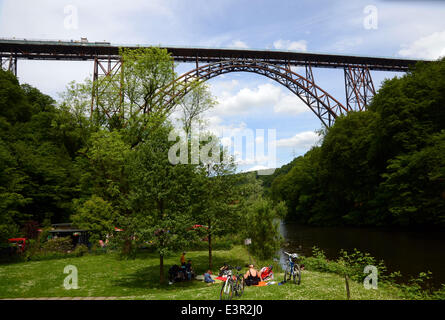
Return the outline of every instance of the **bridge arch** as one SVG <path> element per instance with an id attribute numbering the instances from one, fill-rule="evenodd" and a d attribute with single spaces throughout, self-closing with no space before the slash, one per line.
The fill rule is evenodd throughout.
<path id="1" fill-rule="evenodd" d="M 330 127 L 338 116 L 345 114 L 349 111 L 338 101 L 321 88 L 314 83 L 312 77 L 304 77 L 292 71 L 288 68 L 266 62 L 253 60 L 240 60 L 225 60 L 201 66 L 182 75 L 164 88 L 156 100 L 156 105 L 164 107 L 168 109 L 172 108 L 176 101 L 185 96 L 189 90 L 191 84 L 195 81 L 206 81 L 220 75 L 233 72 L 250 72 L 265 76 L 277 82 L 286 87 L 303 101 L 317 116 L 326 127 Z"/>

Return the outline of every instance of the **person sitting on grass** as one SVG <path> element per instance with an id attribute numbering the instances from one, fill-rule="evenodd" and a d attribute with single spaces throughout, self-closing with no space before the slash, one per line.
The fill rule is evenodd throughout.
<path id="1" fill-rule="evenodd" d="M 215 279 L 214 281 L 211 276 L 212 272 L 211 270 L 207 270 L 206 274 L 205 272 L 204 275 L 204 282 L 209 283 L 207 284 L 211 284 L 215 283 Z"/>
<path id="2" fill-rule="evenodd" d="M 256 285 L 262 280 L 260 273 L 255 269 L 253 264 L 249 264 L 249 269 L 244 276 L 245 283 L 247 286 Z"/>
<path id="3" fill-rule="evenodd" d="M 187 264 L 185 266 L 185 270 L 187 275 L 187 279 L 190 280 L 192 280 L 195 276 L 194 271 L 192 267 L 192 260 L 189 259 L 187 262 Z"/>
<path id="4" fill-rule="evenodd" d="M 185 265 L 186 260 L 185 256 L 186 252 L 183 252 L 180 258 L 180 260 L 181 266 Z"/>

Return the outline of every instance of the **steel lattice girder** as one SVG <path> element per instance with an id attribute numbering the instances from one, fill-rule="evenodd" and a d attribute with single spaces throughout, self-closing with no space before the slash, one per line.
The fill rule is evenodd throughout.
<path id="1" fill-rule="evenodd" d="M 94 109 L 101 109 L 109 119 L 117 114 L 121 117 L 124 117 L 121 108 L 123 99 L 122 90 L 122 76 L 116 77 L 118 75 L 122 75 L 121 71 L 122 67 L 122 61 L 120 60 L 115 61 L 110 59 L 106 60 L 100 60 L 96 58 L 94 61 L 93 78 L 93 83 L 91 105 L 90 115 L 92 118 Z M 111 107 L 109 101 L 107 106 L 102 105 L 100 99 L 101 95 L 108 90 L 114 90 L 119 93 L 112 103 Z"/>
<path id="2" fill-rule="evenodd" d="M 3 70 L 12 72 L 16 77 L 17 75 L 17 58 L 15 55 L 11 54 L 8 57 L 4 58 L 5 57 L 0 57 L 1 65 L 1 67 Z"/>
<path id="3" fill-rule="evenodd" d="M 341 103 L 315 84 L 313 80 L 302 76 L 284 67 L 254 60 L 226 60 L 205 65 L 186 73 L 161 90 L 155 100 L 155 105 L 163 109 L 167 112 L 185 95 L 196 80 L 201 81 L 205 81 L 220 75 L 232 72 L 250 72 L 263 75 L 283 85 L 300 98 L 317 116 L 325 126 L 330 127 L 333 123 L 336 117 L 347 113 L 348 111 Z"/>
<path id="4" fill-rule="evenodd" d="M 375 90 L 373 82 L 371 77 L 370 70 L 365 66 L 349 66 L 344 68 L 345 83 L 346 99 L 346 105 L 349 111 L 362 111 L 366 109 L 372 98 L 375 94 Z"/>

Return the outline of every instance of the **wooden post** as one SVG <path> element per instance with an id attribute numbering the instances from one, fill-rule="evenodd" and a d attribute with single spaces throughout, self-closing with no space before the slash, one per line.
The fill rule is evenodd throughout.
<path id="1" fill-rule="evenodd" d="M 347 274 L 345 274 L 345 282 L 346 286 L 347 300 L 350 300 L 350 295 L 349 282 L 349 278 Z"/>

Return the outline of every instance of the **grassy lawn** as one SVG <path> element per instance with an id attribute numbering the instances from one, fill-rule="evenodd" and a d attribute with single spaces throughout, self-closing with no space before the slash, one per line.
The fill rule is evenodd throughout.
<path id="1" fill-rule="evenodd" d="M 0 298 L 63 297 L 118 297 L 124 299 L 172 299 L 201 300 L 219 299 L 220 284 L 208 285 L 200 281 L 187 282 L 161 286 L 159 282 L 159 257 L 155 254 L 143 253 L 133 260 L 120 260 L 114 254 L 94 255 L 88 255 L 83 257 L 9 264 L 0 266 Z M 301 285 L 286 284 L 278 286 L 277 284 L 264 287 L 247 287 L 242 299 L 346 299 L 345 283 L 343 278 L 335 274 L 323 273 L 304 270 Z M 397 290 L 391 287 L 381 287 L 377 290 L 365 290 L 362 284 L 350 281 L 351 299 L 400 299 L 397 294 Z M 244 266 L 248 261 L 248 255 L 242 247 L 236 247 L 229 251 L 214 251 L 214 265 L 219 266 L 226 262 L 231 264 Z M 65 265 L 74 265 L 78 268 L 79 289 L 66 290 L 63 286 L 63 281 L 66 276 L 63 272 Z M 187 257 L 193 260 L 194 267 L 198 274 L 205 272 L 208 261 L 207 251 L 187 252 Z M 168 256 L 165 260 L 166 271 L 171 265 L 179 263 L 179 254 Z M 282 274 L 275 274 L 276 279 L 282 280 Z"/>

